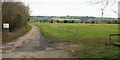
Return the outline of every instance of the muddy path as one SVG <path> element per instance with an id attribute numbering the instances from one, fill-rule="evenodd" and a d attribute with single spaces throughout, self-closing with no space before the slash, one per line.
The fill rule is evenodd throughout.
<path id="1" fill-rule="evenodd" d="M 5 58 L 71 58 L 71 54 L 70 53 L 66 51 L 55 47 L 54 44 L 51 43 L 46 40 L 45 39 L 41 34 L 39 28 L 36 26 L 32 26 L 32 30 L 27 33 L 14 41 L 8 43 L 3 45 L 3 49 L 2 54 L 3 52 L 2 57 Z"/>

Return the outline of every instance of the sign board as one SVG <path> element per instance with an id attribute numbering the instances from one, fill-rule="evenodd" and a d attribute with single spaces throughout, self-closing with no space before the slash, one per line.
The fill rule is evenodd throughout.
<path id="1" fill-rule="evenodd" d="M 3 28 L 9 28 L 9 24 L 8 23 L 4 23 L 3 26 Z"/>

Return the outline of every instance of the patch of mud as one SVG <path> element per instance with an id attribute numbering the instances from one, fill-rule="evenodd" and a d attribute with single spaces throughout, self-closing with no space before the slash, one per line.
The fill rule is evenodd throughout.
<path id="1" fill-rule="evenodd" d="M 85 47 L 81 44 L 74 44 L 67 42 L 62 42 L 60 43 L 55 43 L 57 48 L 66 50 L 66 51 L 70 52 L 74 52 L 80 49 L 80 48 Z"/>

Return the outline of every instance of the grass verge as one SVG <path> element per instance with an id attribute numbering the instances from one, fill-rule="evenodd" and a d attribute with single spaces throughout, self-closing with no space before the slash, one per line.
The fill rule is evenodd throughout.
<path id="1" fill-rule="evenodd" d="M 23 35 L 29 31 L 30 31 L 32 27 L 31 28 L 31 24 L 30 26 L 29 24 L 27 29 L 23 29 L 19 30 L 14 33 L 6 35 L 2 37 L 2 42 L 4 43 L 12 40 L 13 39 L 17 38 Z"/>

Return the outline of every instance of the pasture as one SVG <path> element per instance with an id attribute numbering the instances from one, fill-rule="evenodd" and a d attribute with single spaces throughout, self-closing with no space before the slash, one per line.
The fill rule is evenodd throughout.
<path id="1" fill-rule="evenodd" d="M 70 23 L 54 23 L 52 24 L 47 23 L 43 24 L 34 24 L 36 25 L 40 28 L 41 32 L 43 35 L 45 37 L 52 41 L 57 42 L 72 42 L 70 43 L 80 45 L 83 47 L 81 48 L 80 46 L 79 50 L 77 50 L 73 52 L 72 51 L 73 56 L 77 56 L 83 58 L 107 58 L 116 57 L 120 57 L 120 48 L 112 46 L 106 46 L 105 43 L 108 43 L 109 39 L 109 34 L 118 34 L 118 24 L 84 24 L 78 23 L 80 24 Z M 118 40 L 118 36 L 114 36 L 116 37 L 112 37 L 112 42 L 117 42 Z"/>

